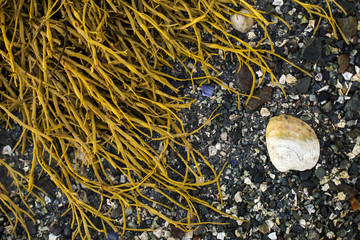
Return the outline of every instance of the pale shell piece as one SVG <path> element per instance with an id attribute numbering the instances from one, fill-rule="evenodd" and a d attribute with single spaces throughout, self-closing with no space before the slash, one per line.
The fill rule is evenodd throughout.
<path id="1" fill-rule="evenodd" d="M 232 22 L 233 28 L 240 32 L 245 33 L 249 32 L 251 29 L 254 23 L 254 19 L 250 17 L 241 15 L 239 14 L 233 14 L 232 16 L 231 14 L 230 21 Z M 239 12 L 239 13 L 250 14 L 250 12 L 245 9 L 241 9 Z"/>
<path id="2" fill-rule="evenodd" d="M 291 170 L 304 171 L 313 168 L 316 164 L 319 158 L 320 152 L 320 146 L 319 141 L 313 129 L 307 124 L 298 118 L 287 115 L 281 115 L 276 117 L 271 118 L 266 129 L 266 142 L 270 160 L 279 171 L 284 172 Z"/>

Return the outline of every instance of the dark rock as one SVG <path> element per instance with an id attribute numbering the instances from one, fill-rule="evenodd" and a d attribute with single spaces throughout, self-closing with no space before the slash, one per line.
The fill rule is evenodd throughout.
<path id="1" fill-rule="evenodd" d="M 318 97 L 317 97 L 319 102 L 321 102 L 326 101 L 330 99 L 331 95 L 329 92 L 325 91 L 321 91 L 318 95 Z"/>
<path id="2" fill-rule="evenodd" d="M 346 102 L 344 109 L 346 111 L 356 112 L 360 112 L 360 100 L 358 94 L 354 94 L 351 99 Z"/>
<path id="3" fill-rule="evenodd" d="M 346 235 L 347 231 L 347 230 L 343 228 L 344 229 L 341 229 L 336 232 L 336 236 L 339 238 L 342 238 Z"/>
<path id="4" fill-rule="evenodd" d="M 313 172 L 312 170 L 308 170 L 300 172 L 300 179 L 301 181 L 305 181 L 307 180 L 312 176 Z"/>
<path id="5" fill-rule="evenodd" d="M 108 237 L 104 239 L 107 240 L 115 240 L 119 239 L 119 235 L 113 231 L 108 231 L 110 232 L 107 232 Z"/>
<path id="6" fill-rule="evenodd" d="M 307 44 L 303 50 L 302 55 L 302 57 L 306 60 L 313 62 L 317 62 L 318 61 L 320 57 L 322 52 L 321 41 L 319 38 L 312 38 Z"/>
<path id="7" fill-rule="evenodd" d="M 353 163 L 350 167 L 348 171 L 349 175 L 354 177 L 358 177 L 357 176 L 359 172 L 359 168 L 357 163 Z M 359 181 L 359 178 L 358 179 Z"/>
<path id="8" fill-rule="evenodd" d="M 171 235 L 176 238 L 182 239 L 185 235 L 185 232 L 179 228 L 176 227 L 172 225 L 171 228 Z"/>
<path id="9" fill-rule="evenodd" d="M 322 167 L 320 167 L 315 170 L 315 175 L 319 180 L 323 178 L 325 176 L 326 172 L 324 168 Z"/>
<path id="10" fill-rule="evenodd" d="M 308 92 L 311 82 L 311 78 L 309 77 L 304 77 L 306 78 L 301 78 L 296 81 L 296 88 L 298 92 L 299 90 L 299 92 L 304 94 Z"/>
<path id="11" fill-rule="evenodd" d="M 327 218 L 329 216 L 329 212 L 327 207 L 326 206 L 322 206 L 320 209 L 320 214 L 321 212 L 322 217 Z"/>
<path id="12" fill-rule="evenodd" d="M 255 176 L 253 181 L 255 182 L 253 183 L 262 183 L 265 179 L 265 177 L 263 173 L 257 173 Z"/>
<path id="13" fill-rule="evenodd" d="M 354 60 L 355 66 L 356 64 L 359 68 L 360 66 L 360 52 L 358 52 L 355 57 Z"/>
<path id="14" fill-rule="evenodd" d="M 256 96 L 260 98 L 261 99 L 251 98 L 249 101 L 247 105 L 245 105 L 245 108 L 251 111 L 253 111 L 257 109 L 267 102 L 271 100 L 272 88 L 268 86 L 264 86 L 259 90 L 254 93 L 254 96 Z"/>
<path id="15" fill-rule="evenodd" d="M 360 190 L 360 180 L 359 178 L 356 180 L 355 187 L 359 192 Z"/>
<path id="16" fill-rule="evenodd" d="M 52 234 L 57 236 L 61 234 L 62 230 L 58 223 L 56 223 L 50 226 L 50 230 Z"/>
<path id="17" fill-rule="evenodd" d="M 310 190 L 314 188 L 316 186 L 317 182 L 314 178 L 310 178 L 312 179 L 307 180 L 302 183 L 302 187 L 305 188 L 309 189 Z"/>
<path id="18" fill-rule="evenodd" d="M 345 72 L 348 68 L 350 64 L 350 58 L 349 56 L 345 54 L 341 54 L 338 58 L 338 65 L 339 65 L 338 69 L 338 73 L 342 73 L 341 74 Z"/>
<path id="19" fill-rule="evenodd" d="M 71 237 L 72 233 L 72 231 L 70 225 L 66 225 L 63 230 L 62 234 L 66 237 Z"/>
<path id="20" fill-rule="evenodd" d="M 357 33 L 357 21 L 355 17 L 351 16 L 346 18 L 341 18 L 337 19 L 337 24 L 338 22 L 339 26 L 343 32 L 346 36 L 346 37 L 350 38 L 356 35 Z"/>
<path id="21" fill-rule="evenodd" d="M 326 102 L 322 107 L 321 105 L 321 109 L 324 113 L 328 113 L 332 111 L 333 110 L 332 106 L 332 102 L 330 101 Z"/>
<path id="22" fill-rule="evenodd" d="M 342 183 L 341 184 L 337 186 L 338 192 L 342 192 L 346 194 L 348 198 L 350 198 L 356 196 L 358 192 L 356 188 L 348 184 Z"/>
<path id="23" fill-rule="evenodd" d="M 121 216 L 122 214 L 122 208 L 118 207 L 114 208 L 113 208 L 111 212 L 111 218 L 115 219 Z"/>
<path id="24" fill-rule="evenodd" d="M 27 228 L 28 228 L 29 234 L 32 236 L 36 235 L 37 231 L 36 226 L 33 221 L 28 221 L 25 223 Z"/>
<path id="25" fill-rule="evenodd" d="M 242 91 L 250 91 L 252 87 L 253 83 L 253 76 L 247 65 L 243 64 L 242 64 L 240 68 L 240 64 L 238 61 L 236 68 L 238 70 L 236 74 L 236 84 L 238 88 Z"/>
<path id="26" fill-rule="evenodd" d="M 355 8 L 355 1 L 351 1 L 352 0 L 348 1 L 340 1 L 339 3 L 341 6 L 345 11 L 346 12 L 348 13 Z"/>
<path id="27" fill-rule="evenodd" d="M 304 228 L 299 225 L 295 225 L 291 228 L 291 232 L 292 231 L 297 234 L 298 234 L 304 231 Z"/>
<path id="28" fill-rule="evenodd" d="M 42 178 L 37 181 L 36 180 L 36 185 L 46 192 L 46 193 L 52 200 L 56 199 L 56 193 L 57 187 L 50 179 L 46 178 Z"/>

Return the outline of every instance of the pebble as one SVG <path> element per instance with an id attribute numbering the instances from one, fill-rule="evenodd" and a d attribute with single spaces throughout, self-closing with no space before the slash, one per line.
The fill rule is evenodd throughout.
<path id="1" fill-rule="evenodd" d="M 249 32 L 254 24 L 254 19 L 250 17 L 238 14 L 233 14 L 232 16 L 231 14 L 230 20 L 232 23 L 233 28 L 240 32 L 245 33 Z M 250 14 L 250 12 L 245 9 L 241 9 L 239 12 L 239 13 Z"/>
<path id="2" fill-rule="evenodd" d="M 321 109 L 324 113 L 328 113 L 332 111 L 333 110 L 332 103 L 333 102 L 329 101 L 325 103 L 321 108 Z"/>
<path id="3" fill-rule="evenodd" d="M 236 67 L 238 70 L 236 74 L 236 84 L 238 88 L 242 91 L 246 91 L 247 92 L 251 90 L 253 83 L 253 78 L 252 74 L 247 65 L 243 64 L 242 64 L 240 68 L 240 62 L 239 64 L 238 62 Z"/>
<path id="4" fill-rule="evenodd" d="M 345 196 L 344 192 L 339 192 L 337 196 L 339 200 L 341 200 L 342 201 L 346 199 L 346 194 Z"/>
<path id="5" fill-rule="evenodd" d="M 216 155 L 217 153 L 217 151 L 216 146 L 209 146 L 208 148 L 209 156 L 211 157 Z"/>
<path id="6" fill-rule="evenodd" d="M 122 214 L 122 209 L 119 207 L 114 207 L 111 212 L 111 218 L 115 219 L 121 216 Z"/>
<path id="7" fill-rule="evenodd" d="M 171 228 L 171 234 L 173 237 L 181 239 L 182 238 L 185 236 L 185 232 L 183 230 L 172 225 Z"/>
<path id="8" fill-rule="evenodd" d="M 234 197 L 235 202 L 238 203 L 242 201 L 241 194 L 241 192 L 237 192 Z"/>
<path id="9" fill-rule="evenodd" d="M 251 111 L 253 111 L 257 109 L 263 105 L 271 100 L 272 90 L 272 88 L 268 86 L 264 86 L 259 90 L 254 93 L 254 96 L 256 96 L 260 98 L 261 99 L 251 98 L 249 101 L 247 105 L 245 105 L 245 108 Z"/>
<path id="10" fill-rule="evenodd" d="M 261 108 L 260 113 L 261 116 L 263 117 L 267 117 L 271 115 L 270 111 L 268 110 L 270 109 L 265 108 Z"/>
<path id="11" fill-rule="evenodd" d="M 2 152 L 3 155 L 11 155 L 12 151 L 12 150 L 11 146 L 7 145 L 3 147 Z"/>
<path id="12" fill-rule="evenodd" d="M 348 68 L 350 64 L 350 58 L 349 56 L 345 54 L 341 54 L 338 58 L 338 65 L 339 65 L 338 69 L 338 73 L 339 73 L 343 74 Z"/>
<path id="13" fill-rule="evenodd" d="M 303 50 L 302 55 L 302 57 L 306 60 L 313 62 L 317 62 L 319 59 L 321 55 L 322 51 L 321 40 L 318 38 L 312 38 L 307 44 Z"/>
<path id="14" fill-rule="evenodd" d="M 263 224 L 258 227 L 260 232 L 265 235 L 269 233 L 270 229 L 268 225 L 265 223 Z"/>
<path id="15" fill-rule="evenodd" d="M 220 232 L 218 233 L 217 234 L 217 239 L 223 240 L 224 239 L 226 235 L 225 232 Z"/>
<path id="16" fill-rule="evenodd" d="M 51 233 L 50 235 L 49 233 L 48 239 L 51 240 L 56 240 L 61 236 L 59 235 L 55 235 Z"/>
<path id="17" fill-rule="evenodd" d="M 298 92 L 299 90 L 299 92 L 304 94 L 308 92 L 311 82 L 311 78 L 309 77 L 303 77 L 305 78 L 301 78 L 296 81 L 296 85 L 295 85 Z"/>
<path id="18" fill-rule="evenodd" d="M 273 232 L 269 234 L 266 236 L 272 240 L 277 240 L 278 239 L 276 233 L 277 232 Z"/>
<path id="19" fill-rule="evenodd" d="M 274 0 L 272 4 L 275 6 L 282 6 L 284 4 L 283 0 Z"/>
<path id="20" fill-rule="evenodd" d="M 105 240 L 115 240 L 119 239 L 119 235 L 116 233 L 112 231 L 108 231 L 110 232 L 107 232 L 108 238 L 105 238 Z"/>
<path id="21" fill-rule="evenodd" d="M 147 232 L 143 232 L 139 237 L 140 240 L 149 240 L 149 236 Z"/>
<path id="22" fill-rule="evenodd" d="M 287 84 L 295 84 L 297 82 L 297 78 L 290 74 L 287 74 L 286 77 L 285 82 L 286 80 Z"/>
<path id="23" fill-rule="evenodd" d="M 353 77 L 353 74 L 349 72 L 345 72 L 341 75 L 345 78 L 344 79 L 348 81 L 352 79 L 351 78 Z"/>
<path id="24" fill-rule="evenodd" d="M 35 235 L 37 232 L 37 230 L 34 222 L 32 221 L 27 221 L 26 224 L 26 228 L 27 226 L 30 235 Z"/>
<path id="25" fill-rule="evenodd" d="M 339 26 L 345 35 L 349 38 L 350 38 L 356 35 L 357 33 L 357 21 L 355 17 L 351 16 L 346 18 L 341 18 L 337 19 L 337 22 Z"/>

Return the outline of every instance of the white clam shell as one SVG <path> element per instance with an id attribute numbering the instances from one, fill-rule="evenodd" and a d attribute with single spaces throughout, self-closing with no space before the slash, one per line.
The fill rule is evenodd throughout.
<path id="1" fill-rule="evenodd" d="M 232 16 L 231 14 L 230 21 L 232 22 L 233 28 L 240 32 L 245 33 L 249 32 L 251 29 L 254 23 L 254 19 L 250 17 L 238 14 L 233 14 Z M 241 9 L 239 12 L 239 13 L 250 14 L 250 12 L 245 9 Z"/>
<path id="2" fill-rule="evenodd" d="M 313 168 L 316 164 L 319 158 L 320 152 L 320 146 L 319 141 L 313 129 L 307 124 L 298 118 L 287 115 L 281 115 L 276 117 L 271 118 L 266 129 L 266 142 L 270 160 L 279 171 L 284 172 L 291 170 L 304 171 Z"/>

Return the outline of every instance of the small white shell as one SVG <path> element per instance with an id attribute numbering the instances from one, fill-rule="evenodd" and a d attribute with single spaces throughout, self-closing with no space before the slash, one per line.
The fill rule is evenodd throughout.
<path id="1" fill-rule="evenodd" d="M 271 118 L 266 129 L 266 142 L 270 160 L 279 171 L 284 172 L 291 170 L 303 171 L 314 167 L 319 159 L 320 151 L 320 146 L 319 141 L 313 129 L 307 124 L 298 118 L 287 115 L 280 115 L 280 116 Z"/>
<path id="2" fill-rule="evenodd" d="M 254 19 L 250 17 L 241 15 L 239 14 L 233 14 L 232 16 L 231 14 L 230 21 L 232 22 L 233 28 L 240 32 L 245 33 L 249 32 L 251 29 L 254 23 Z M 250 12 L 245 9 L 241 9 L 239 12 L 239 13 L 250 14 Z"/>

